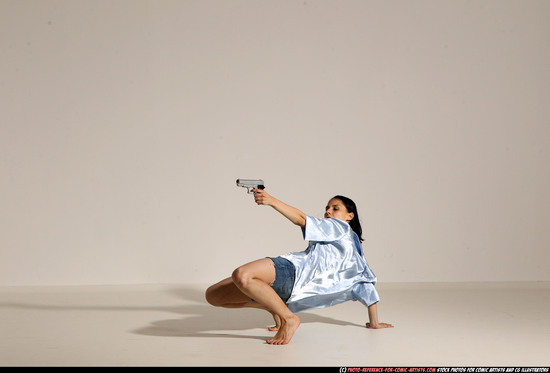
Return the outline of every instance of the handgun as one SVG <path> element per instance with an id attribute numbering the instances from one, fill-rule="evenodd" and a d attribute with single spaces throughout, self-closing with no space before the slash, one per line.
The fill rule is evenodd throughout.
<path id="1" fill-rule="evenodd" d="M 237 179 L 236 182 L 237 186 L 247 188 L 249 194 L 250 194 L 252 189 L 265 189 L 264 183 L 263 180 L 259 179 Z"/>

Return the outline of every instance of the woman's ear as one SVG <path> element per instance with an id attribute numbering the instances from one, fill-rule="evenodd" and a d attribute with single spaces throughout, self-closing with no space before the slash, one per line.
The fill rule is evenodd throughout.
<path id="1" fill-rule="evenodd" d="M 353 212 L 349 212 L 351 213 L 348 213 L 349 220 L 347 220 L 348 223 L 352 221 L 355 216 Z"/>

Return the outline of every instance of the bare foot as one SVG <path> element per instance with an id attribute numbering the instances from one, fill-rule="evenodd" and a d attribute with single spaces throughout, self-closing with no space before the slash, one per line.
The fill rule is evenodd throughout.
<path id="1" fill-rule="evenodd" d="M 285 319 L 281 318 L 281 324 L 277 333 L 273 338 L 266 341 L 268 344 L 277 345 L 281 345 L 289 343 L 300 324 L 300 319 L 293 313 L 291 316 Z"/>
<path id="2" fill-rule="evenodd" d="M 269 327 L 268 328 L 269 331 L 278 331 L 280 327 L 281 323 L 281 321 L 278 315 L 274 314 L 272 314 L 275 322 L 275 326 Z"/>

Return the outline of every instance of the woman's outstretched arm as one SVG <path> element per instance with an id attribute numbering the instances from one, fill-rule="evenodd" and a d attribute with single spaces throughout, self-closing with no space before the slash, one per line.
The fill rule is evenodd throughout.
<path id="1" fill-rule="evenodd" d="M 272 207 L 288 219 L 293 223 L 301 227 L 305 227 L 306 221 L 306 214 L 301 211 L 300 210 L 288 205 L 277 199 L 268 194 L 265 190 L 257 189 L 253 189 L 255 202 L 259 205 L 267 205 Z"/>

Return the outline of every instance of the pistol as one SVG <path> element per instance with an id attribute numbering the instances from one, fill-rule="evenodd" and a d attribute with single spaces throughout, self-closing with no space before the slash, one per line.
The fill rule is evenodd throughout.
<path id="1" fill-rule="evenodd" d="M 252 189 L 265 189 L 264 183 L 263 180 L 259 179 L 237 179 L 236 182 L 237 186 L 247 188 L 249 194 L 250 194 Z"/>

